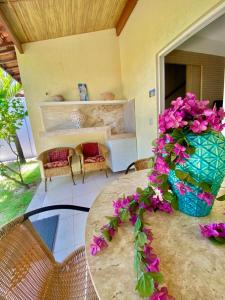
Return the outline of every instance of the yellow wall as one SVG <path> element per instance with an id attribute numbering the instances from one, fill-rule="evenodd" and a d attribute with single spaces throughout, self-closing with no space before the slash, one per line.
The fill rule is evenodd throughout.
<path id="1" fill-rule="evenodd" d="M 76 145 L 82 141 L 91 139 L 92 138 L 96 139 L 96 136 L 83 136 L 80 138 L 76 136 L 55 137 L 46 141 L 39 140 L 39 132 L 43 130 L 40 120 L 41 116 L 39 106 L 39 102 L 49 99 L 52 95 L 61 94 L 68 100 L 79 100 L 79 95 L 77 87 L 77 83 L 87 83 L 90 100 L 99 99 L 102 92 L 109 91 L 115 93 L 117 99 L 122 99 L 121 75 L 119 49 L 118 39 L 114 29 L 90 33 L 38 42 L 28 43 L 23 45 L 25 54 L 21 54 L 17 53 L 21 76 L 23 85 L 36 146 L 38 153 L 52 146 L 69 145 Z M 104 135 L 98 134 L 98 142 L 104 140 Z M 49 94 L 47 97 L 46 92 Z"/>
<path id="2" fill-rule="evenodd" d="M 134 10 L 119 38 L 120 46 L 122 80 L 125 98 L 135 98 L 136 102 L 136 121 L 137 127 L 138 149 L 139 157 L 144 157 L 149 155 L 151 141 L 156 137 L 157 131 L 157 102 L 156 97 L 148 98 L 148 90 L 156 87 L 156 56 L 158 52 L 166 46 L 183 31 L 215 5 L 224 1 L 212 0 L 159 0 L 155 1 L 145 0 L 139 0 L 137 5 Z M 153 118 L 153 125 L 150 124 Z"/>
<path id="3" fill-rule="evenodd" d="M 78 99 L 77 82 L 86 82 L 92 99 L 98 98 L 101 92 L 109 90 L 116 94 L 116 98 L 120 98 L 124 95 L 127 99 L 136 98 L 136 116 L 138 147 L 138 154 L 140 158 L 149 155 L 151 142 L 157 135 L 157 104 L 156 97 L 148 98 L 148 90 L 156 87 L 156 54 L 187 28 L 221 1 L 215 0 L 139 0 L 119 38 L 115 34 L 115 30 L 109 30 L 26 44 L 24 46 L 25 54 L 18 56 L 20 70 L 35 140 L 38 152 L 48 147 L 40 143 L 38 132 L 42 129 L 40 125 L 40 116 L 38 108 L 38 102 L 46 99 L 45 93 L 54 94 L 62 94 L 68 99 Z M 76 144 L 80 141 L 74 137 L 65 137 L 64 143 Z M 62 139 L 56 138 L 56 143 L 61 143 Z M 122 77 L 122 88 L 121 85 L 121 75 Z"/>

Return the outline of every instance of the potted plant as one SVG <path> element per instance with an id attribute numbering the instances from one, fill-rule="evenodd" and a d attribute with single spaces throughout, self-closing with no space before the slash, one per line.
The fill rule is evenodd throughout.
<path id="1" fill-rule="evenodd" d="M 152 172 L 149 177 L 150 182 L 161 190 L 164 199 L 171 201 L 175 204 L 177 196 L 179 210 L 191 216 L 204 216 L 210 213 L 214 201 L 225 175 L 225 139 L 221 132 L 225 126 L 222 122 L 225 114 L 223 109 L 209 108 L 209 101 L 205 100 L 197 100 L 194 94 L 188 93 L 184 99 L 180 97 L 171 102 L 171 106 L 162 113 L 159 117 L 159 127 L 160 133 L 159 137 L 155 142 L 154 153 L 156 154 Z M 168 192 L 172 189 L 172 193 Z"/>

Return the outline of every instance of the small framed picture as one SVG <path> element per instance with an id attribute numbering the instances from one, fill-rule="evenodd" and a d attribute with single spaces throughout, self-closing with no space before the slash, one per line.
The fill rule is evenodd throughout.
<path id="1" fill-rule="evenodd" d="M 80 96 L 80 100 L 83 101 L 87 101 L 89 100 L 88 97 L 87 85 L 83 83 L 79 83 L 78 86 Z"/>

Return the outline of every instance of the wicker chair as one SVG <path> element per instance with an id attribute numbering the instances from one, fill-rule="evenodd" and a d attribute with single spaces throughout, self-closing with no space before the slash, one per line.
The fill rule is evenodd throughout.
<path id="1" fill-rule="evenodd" d="M 47 210 L 58 209 L 71 209 L 83 211 L 88 211 L 88 208 L 81 207 L 70 205 L 56 205 L 39 209 L 17 218 L 0 229 L 0 299 L 13 300 L 80 300 L 86 299 L 89 300 L 96 300 L 98 299 L 91 281 L 85 258 L 85 251 L 84 247 L 80 247 L 76 250 L 61 263 L 56 262 L 51 252 L 43 242 L 35 230 L 28 218 L 33 215 Z"/>
<path id="2" fill-rule="evenodd" d="M 76 154 L 79 156 L 80 162 L 80 166 L 81 174 L 83 174 L 83 182 L 84 184 L 85 173 L 89 171 L 104 170 L 105 170 L 106 177 L 108 177 L 107 168 L 107 160 L 108 148 L 104 145 L 97 143 L 84 143 L 86 144 L 81 144 L 76 147 L 75 150 Z M 92 153 L 96 155 L 85 155 L 84 150 L 84 146 L 88 146 L 86 145 L 92 145 L 96 147 L 98 152 L 94 153 Z M 95 158 L 100 158 L 100 160 L 96 160 Z"/>
<path id="3" fill-rule="evenodd" d="M 136 171 L 147 169 L 149 169 L 149 163 L 151 160 L 152 162 L 154 158 L 152 157 L 147 158 L 141 159 L 131 163 L 127 168 L 125 172 L 125 174 L 128 174 L 129 170 L 134 166 Z"/>
<path id="4" fill-rule="evenodd" d="M 75 185 L 74 175 L 72 169 L 72 158 L 74 154 L 74 150 L 73 148 L 65 147 L 57 147 L 59 148 L 55 148 L 47 150 L 43 152 L 38 156 L 38 160 L 40 160 L 43 166 L 44 174 L 45 186 L 45 190 L 47 193 L 47 183 L 48 177 L 51 180 L 52 177 L 56 176 L 60 176 L 70 174 L 72 178 L 73 184 Z M 58 167 L 57 164 L 57 158 L 56 156 L 55 161 L 51 162 L 51 153 L 60 153 L 60 151 L 66 151 L 66 154 L 64 160 L 63 159 L 61 166 L 60 164 L 60 160 L 58 160 Z"/>

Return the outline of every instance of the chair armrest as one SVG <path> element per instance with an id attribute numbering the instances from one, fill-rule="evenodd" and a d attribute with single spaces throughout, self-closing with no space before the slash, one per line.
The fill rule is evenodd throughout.
<path id="1" fill-rule="evenodd" d="M 52 210 L 65 209 L 77 210 L 78 211 L 89 212 L 90 209 L 86 207 L 77 206 L 73 205 L 53 205 L 51 206 L 41 207 L 41 208 L 28 212 L 24 214 L 24 220 L 26 220 L 30 217 L 32 216 L 43 212 Z"/>
<path id="2" fill-rule="evenodd" d="M 101 154 L 105 157 L 106 157 L 109 151 L 109 149 L 104 145 L 103 144 L 99 144 L 99 149 Z"/>
<path id="3" fill-rule="evenodd" d="M 47 152 L 45 151 L 41 153 L 40 153 L 37 158 L 38 160 L 42 162 L 43 165 L 48 162 Z"/>
<path id="4" fill-rule="evenodd" d="M 69 149 L 68 161 L 71 166 L 72 163 L 72 158 L 74 154 L 74 149 L 70 148 Z"/>

